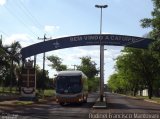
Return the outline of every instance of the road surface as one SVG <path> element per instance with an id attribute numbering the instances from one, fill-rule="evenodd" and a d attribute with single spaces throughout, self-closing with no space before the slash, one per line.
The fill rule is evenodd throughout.
<path id="1" fill-rule="evenodd" d="M 111 119 L 121 119 L 123 117 L 125 119 L 131 118 L 136 119 L 160 119 L 160 105 L 158 104 L 153 103 L 144 101 L 143 99 L 133 98 L 132 98 L 118 94 L 108 93 L 106 93 L 107 101 L 108 108 L 106 109 L 96 109 L 92 110 L 93 115 L 90 115 L 90 117 L 94 118 L 95 115 L 93 114 L 103 114 L 105 115 L 100 115 L 101 117 Z"/>
<path id="2" fill-rule="evenodd" d="M 2 116 L 4 117 L 5 117 L 5 115 L 9 114 L 10 117 L 16 117 L 13 119 L 76 119 L 74 118 L 79 119 L 86 118 L 88 119 L 89 116 L 88 116 L 91 109 L 98 97 L 98 94 L 96 93 L 91 93 L 93 94 L 89 94 L 88 97 L 87 103 L 82 104 L 68 104 L 64 106 L 62 106 L 55 102 L 54 101 L 46 103 L 47 104 L 39 104 L 30 106 L 22 107 L 15 107 L 3 108 L 2 110 L 0 106 L 0 108 L 2 115 L 0 118 L 1 119 Z"/>
<path id="3" fill-rule="evenodd" d="M 22 107 L 13 107 L 3 108 L 3 110 L 0 106 L 0 111 L 3 112 L 3 116 L 6 113 L 11 114 L 17 118 L 13 118 L 15 119 L 85 119 L 94 118 L 119 119 L 129 119 L 127 118 L 134 119 L 160 119 L 160 105 L 144 101 L 145 100 L 139 99 L 131 98 L 117 94 L 107 93 L 107 97 L 108 107 L 107 109 L 96 109 L 92 108 L 98 96 L 99 96 L 98 93 L 91 93 L 88 98 L 88 102 L 82 105 L 71 104 L 65 105 L 67 106 L 62 106 L 53 101 L 45 104 L 39 104 L 30 106 Z"/>

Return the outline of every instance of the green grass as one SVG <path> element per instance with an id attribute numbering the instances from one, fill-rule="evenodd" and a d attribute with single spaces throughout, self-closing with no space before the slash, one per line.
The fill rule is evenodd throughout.
<path id="1" fill-rule="evenodd" d="M 45 90 L 44 91 L 44 96 L 54 96 L 55 94 L 55 90 L 51 89 L 47 89 Z M 3 87 L 0 87 L 0 93 L 10 93 L 10 87 L 4 87 L 4 90 Z M 13 87 L 12 90 L 12 94 L 14 94 L 18 93 L 18 90 L 17 92 L 16 87 Z M 42 91 L 38 91 L 37 92 L 41 94 L 39 95 L 43 94 Z"/>
<path id="2" fill-rule="evenodd" d="M 139 95 L 135 96 L 135 97 L 143 99 L 148 99 L 148 96 L 137 96 Z"/>
<path id="3" fill-rule="evenodd" d="M 141 96 L 137 95 L 135 96 L 131 95 L 127 94 L 129 95 L 124 94 L 120 94 L 120 95 L 124 95 L 136 98 L 142 99 L 146 100 L 145 99 L 147 100 L 154 101 L 160 104 L 160 97 L 153 97 L 150 99 L 149 100 L 148 96 Z"/>
<path id="4" fill-rule="evenodd" d="M 3 87 L 5 88 L 1 87 L 0 88 L 0 93 L 10 93 L 15 94 L 19 93 L 16 89 L 16 87 L 14 87 L 12 88 L 12 92 L 10 92 L 10 87 Z"/>
<path id="5" fill-rule="evenodd" d="M 160 104 L 160 97 L 152 97 L 152 99 L 149 99 L 155 101 Z M 147 99 L 148 99 L 148 98 L 147 97 Z"/>
<path id="6" fill-rule="evenodd" d="M 160 97 L 153 97 L 150 99 L 149 100 L 148 96 L 135 96 L 136 98 L 145 99 L 152 101 L 155 101 L 160 104 Z M 132 97 L 134 97 L 133 95 Z"/>
<path id="7" fill-rule="evenodd" d="M 12 88 L 12 92 L 10 92 L 10 87 L 5 87 L 4 90 L 1 86 L 0 89 L 0 94 L 8 94 L 6 95 L 15 94 L 19 94 L 19 93 L 16 89 L 16 87 L 14 87 Z M 55 90 L 53 89 L 47 89 L 45 90 L 44 91 L 44 97 L 51 97 L 55 96 Z M 41 91 L 37 90 L 37 95 L 40 99 L 41 98 L 43 97 L 43 93 L 41 89 Z"/>
<path id="8" fill-rule="evenodd" d="M 22 106 L 29 105 L 33 104 L 33 101 L 17 101 L 13 104 L 20 105 L 24 105 Z"/>
<path id="9" fill-rule="evenodd" d="M 44 97 L 50 97 L 55 96 L 55 90 L 51 89 L 46 89 L 45 91 L 44 89 Z M 40 98 L 43 97 L 43 92 L 41 91 L 39 91 L 37 90 L 38 95 Z"/>
<path id="10" fill-rule="evenodd" d="M 55 94 L 55 90 L 51 89 L 47 89 L 49 90 L 44 90 L 44 96 L 54 96 Z"/>

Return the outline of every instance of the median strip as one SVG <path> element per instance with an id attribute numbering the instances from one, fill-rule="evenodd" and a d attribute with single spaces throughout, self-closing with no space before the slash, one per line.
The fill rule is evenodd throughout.
<path id="1" fill-rule="evenodd" d="M 107 102 L 106 97 L 103 97 L 103 102 L 100 101 L 100 98 L 98 98 L 93 106 L 93 108 L 98 109 L 103 109 L 107 108 Z"/>

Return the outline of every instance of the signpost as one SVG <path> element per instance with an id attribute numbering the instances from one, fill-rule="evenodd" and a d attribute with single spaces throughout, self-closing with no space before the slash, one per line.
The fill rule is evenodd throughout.
<path id="1" fill-rule="evenodd" d="M 26 62 L 25 61 L 25 66 L 22 70 L 22 74 L 21 75 L 22 79 L 20 80 L 22 80 L 21 84 L 22 82 L 21 89 L 21 96 L 23 96 L 19 99 L 28 100 L 34 100 L 36 97 L 36 75 L 35 68 L 33 66 L 33 61 L 28 60 L 30 61 Z"/>

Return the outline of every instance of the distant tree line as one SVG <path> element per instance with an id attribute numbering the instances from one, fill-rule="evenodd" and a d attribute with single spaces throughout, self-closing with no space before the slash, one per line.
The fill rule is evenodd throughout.
<path id="1" fill-rule="evenodd" d="M 141 26 L 144 28 L 152 27 L 152 31 L 145 36 L 146 37 L 156 40 L 155 41 L 148 50 L 143 49 L 125 48 L 122 50 L 122 54 L 116 59 L 116 67 L 115 65 L 116 72 L 110 76 L 108 83 L 108 87 L 113 91 L 118 93 L 131 94 L 135 96 L 136 95 L 138 90 L 142 91 L 144 89 L 148 89 L 148 96 L 150 100 L 153 96 L 160 96 L 160 4 L 159 0 L 152 0 L 154 5 L 154 9 L 151 14 L 152 14 L 153 18 L 146 18 L 141 20 Z"/>

